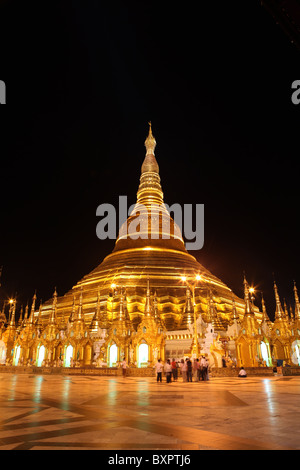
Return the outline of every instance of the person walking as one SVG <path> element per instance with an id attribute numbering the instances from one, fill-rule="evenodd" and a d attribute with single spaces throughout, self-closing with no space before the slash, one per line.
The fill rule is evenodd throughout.
<path id="1" fill-rule="evenodd" d="M 165 365 L 166 381 L 167 383 L 171 383 L 172 367 L 169 359 L 168 359 L 166 364 Z"/>
<path id="2" fill-rule="evenodd" d="M 192 363 L 188 357 L 187 360 L 187 381 L 190 382 L 188 381 L 192 382 Z"/>
<path id="3" fill-rule="evenodd" d="M 208 358 L 205 358 L 206 364 L 206 371 L 205 380 L 208 381 L 209 379 L 209 362 Z"/>
<path id="4" fill-rule="evenodd" d="M 172 368 L 173 380 L 176 381 L 177 381 L 178 375 L 177 366 L 177 364 L 174 357 L 171 364 Z"/>
<path id="5" fill-rule="evenodd" d="M 206 380 L 207 365 L 206 362 L 205 356 L 202 356 L 200 362 L 200 376 L 202 381 Z"/>
<path id="6" fill-rule="evenodd" d="M 199 362 L 198 358 L 197 358 L 193 360 L 193 366 L 192 364 L 193 372 L 193 377 L 195 382 L 199 381 L 198 380 L 198 372 Z"/>
<path id="7" fill-rule="evenodd" d="M 128 366 L 126 361 L 125 358 L 124 358 L 121 364 L 122 370 L 122 374 L 124 379 L 125 378 L 127 374 L 127 370 Z"/>
<path id="8" fill-rule="evenodd" d="M 201 368 L 200 361 L 197 357 L 197 381 L 200 382 L 201 378 Z"/>
<path id="9" fill-rule="evenodd" d="M 161 359 L 158 359 L 158 361 L 155 365 L 155 368 L 157 376 L 157 383 L 162 382 L 162 376 L 163 368 L 163 364 L 161 363 Z"/>
<path id="10" fill-rule="evenodd" d="M 180 365 L 179 368 L 180 366 L 180 371 L 182 376 L 183 382 L 186 382 L 187 378 L 186 374 L 187 368 L 187 366 L 184 360 L 185 359 L 181 359 Z"/>

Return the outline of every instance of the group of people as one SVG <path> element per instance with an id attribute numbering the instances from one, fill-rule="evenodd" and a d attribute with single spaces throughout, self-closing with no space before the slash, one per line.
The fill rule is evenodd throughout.
<path id="1" fill-rule="evenodd" d="M 168 359 L 165 364 L 159 358 L 154 367 L 156 372 L 157 383 L 161 383 L 163 374 L 165 373 L 167 383 L 175 382 L 178 380 L 178 376 L 181 375 L 183 382 L 190 382 L 209 381 L 209 360 L 204 356 L 192 360 L 189 358 L 183 359 L 179 362 L 177 362 L 174 357 L 172 360 Z M 122 369 L 123 378 L 127 376 L 127 370 L 129 366 L 124 358 L 120 365 Z M 241 367 L 238 377 L 247 377 L 245 369 Z"/>
<path id="2" fill-rule="evenodd" d="M 194 359 L 192 363 L 190 358 L 183 359 L 178 363 L 173 357 L 172 362 L 169 358 L 164 365 L 160 358 L 155 366 L 156 374 L 157 378 L 157 382 L 162 382 L 162 378 L 163 372 L 165 372 L 166 378 L 166 382 L 171 383 L 172 379 L 177 382 L 179 373 L 180 373 L 184 382 L 201 381 L 199 380 L 205 381 L 209 380 L 209 363 L 208 359 L 203 356 L 199 359 Z"/>

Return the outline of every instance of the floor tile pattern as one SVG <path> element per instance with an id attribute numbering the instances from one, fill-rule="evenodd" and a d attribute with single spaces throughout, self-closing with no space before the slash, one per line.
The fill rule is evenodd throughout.
<path id="1" fill-rule="evenodd" d="M 257 450 L 300 449 L 300 412 L 299 407 L 300 377 L 212 378 L 209 382 L 191 383 L 178 382 L 157 384 L 154 378 L 121 377 L 52 376 L 0 373 L 0 450 L 49 450 L 53 449 L 74 450 L 129 449 L 174 450 L 216 449 L 223 450 Z"/>

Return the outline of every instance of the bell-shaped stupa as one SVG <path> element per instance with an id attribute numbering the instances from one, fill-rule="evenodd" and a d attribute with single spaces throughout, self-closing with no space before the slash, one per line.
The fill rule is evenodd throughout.
<path id="1" fill-rule="evenodd" d="M 165 205 L 159 172 L 159 168 L 155 155 L 156 142 L 150 123 L 149 134 L 145 141 L 146 155 L 142 164 L 140 180 L 135 207 L 121 228 L 113 251 L 91 272 L 85 276 L 68 292 L 57 300 L 57 317 L 69 318 L 72 311 L 74 295 L 76 299 L 81 298 L 83 315 L 87 326 L 91 323 L 97 309 L 99 317 L 103 316 L 108 321 L 113 321 L 118 314 L 121 294 L 126 296 L 127 319 L 135 330 L 144 316 L 148 281 L 150 283 L 151 295 L 155 295 L 157 311 L 166 330 L 181 330 L 188 327 L 194 320 L 193 316 L 186 313 L 186 301 L 187 281 L 193 284 L 193 303 L 195 314 L 205 320 L 209 315 L 208 294 L 212 295 L 219 323 L 225 327 L 231 322 L 233 299 L 237 313 L 243 318 L 246 302 L 233 294 L 230 288 L 205 268 L 186 250 L 180 229 L 170 215 Z M 47 318 L 51 311 L 51 300 L 43 305 L 43 318 Z"/>

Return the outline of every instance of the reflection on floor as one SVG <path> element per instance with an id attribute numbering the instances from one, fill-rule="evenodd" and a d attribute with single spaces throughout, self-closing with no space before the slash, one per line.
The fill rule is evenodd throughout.
<path id="1" fill-rule="evenodd" d="M 48 449 L 169 449 L 191 450 L 196 449 L 300 449 L 300 414 L 299 405 L 300 377 L 281 378 L 277 377 L 240 379 L 236 378 L 213 378 L 207 382 L 184 383 L 180 382 L 157 384 L 154 378 L 90 377 L 50 376 L 18 374 L 0 374 L 0 449 Z"/>

